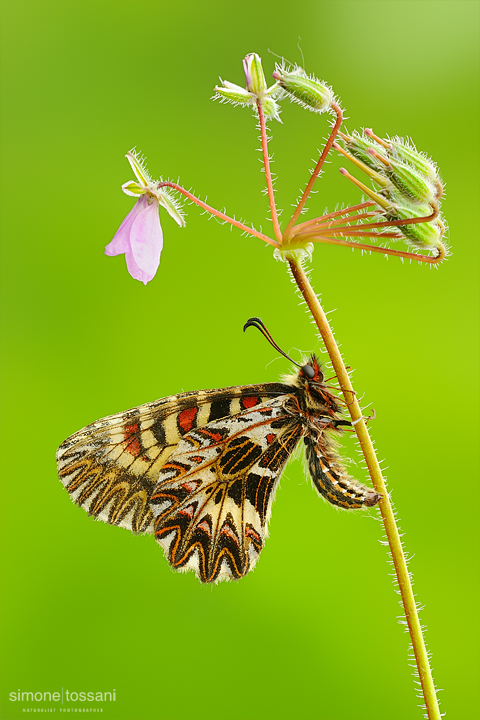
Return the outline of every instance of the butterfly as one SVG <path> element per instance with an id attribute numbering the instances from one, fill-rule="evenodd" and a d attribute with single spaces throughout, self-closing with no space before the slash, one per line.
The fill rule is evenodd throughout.
<path id="1" fill-rule="evenodd" d="M 336 451 L 335 435 L 351 423 L 341 418 L 341 401 L 327 389 L 318 358 L 313 353 L 295 375 L 287 376 L 284 381 L 182 393 L 161 399 L 94 422 L 65 440 L 57 451 L 59 477 L 73 501 L 97 519 L 140 533 L 153 533 L 173 569 L 182 571 L 193 570 L 203 583 L 241 578 L 254 568 L 267 536 L 271 508 L 282 471 L 299 442 L 303 440 L 309 474 L 318 493 L 333 505 L 346 509 L 374 506 L 382 496 L 350 477 Z M 291 360 L 277 345 L 260 319 L 252 317 L 244 327 L 256 326 L 280 353 Z"/>

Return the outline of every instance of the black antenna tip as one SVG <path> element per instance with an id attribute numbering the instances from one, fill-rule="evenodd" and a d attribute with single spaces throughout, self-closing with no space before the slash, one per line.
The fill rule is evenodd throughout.
<path id="1" fill-rule="evenodd" d="M 289 357 L 277 344 L 273 339 L 266 327 L 260 318 L 256 317 L 251 317 L 245 324 L 243 328 L 244 333 L 248 327 L 255 326 L 264 336 L 273 347 L 281 354 L 300 368 L 301 366 Z"/>
<path id="2" fill-rule="evenodd" d="M 258 323 L 263 324 L 260 318 L 257 317 L 253 317 L 248 319 L 243 328 L 244 333 L 248 327 L 254 326 L 258 328 Z"/>

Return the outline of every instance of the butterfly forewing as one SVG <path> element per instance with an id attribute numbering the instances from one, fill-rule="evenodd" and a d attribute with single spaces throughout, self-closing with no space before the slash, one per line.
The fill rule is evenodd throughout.
<path id="1" fill-rule="evenodd" d="M 265 402 L 253 408 L 230 417 L 227 422 L 219 420 L 187 433 L 162 469 L 151 500 L 153 511 L 157 516 L 155 527 L 156 538 L 163 547 L 172 566 L 178 569 L 194 569 L 203 582 L 242 577 L 253 567 L 264 543 L 271 507 L 282 469 L 303 434 L 301 425 L 288 410 L 289 396 L 285 395 Z"/>

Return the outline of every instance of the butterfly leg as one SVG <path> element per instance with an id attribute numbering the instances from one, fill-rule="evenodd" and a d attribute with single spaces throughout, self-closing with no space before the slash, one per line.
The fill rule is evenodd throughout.
<path id="1" fill-rule="evenodd" d="M 368 416 L 362 416 L 358 419 L 354 421 L 338 420 L 331 421 L 330 425 L 336 429 L 340 427 L 345 427 L 347 432 L 354 432 L 354 427 L 360 420 L 364 420 L 367 424 L 369 420 L 372 420 L 376 418 L 375 410 L 372 410 L 372 414 Z"/>
<path id="2" fill-rule="evenodd" d="M 353 426 L 355 425 L 363 419 L 366 423 L 370 420 L 372 420 L 376 418 L 376 413 L 374 409 L 372 409 L 372 414 L 368 416 L 362 416 L 356 420 L 349 423 Z"/>

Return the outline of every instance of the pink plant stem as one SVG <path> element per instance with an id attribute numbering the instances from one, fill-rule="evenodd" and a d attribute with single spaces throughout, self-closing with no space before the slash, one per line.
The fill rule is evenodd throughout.
<path id="1" fill-rule="evenodd" d="M 322 236 L 319 238 L 310 238 L 315 242 L 334 244 L 349 247 L 353 249 L 358 249 L 381 253 L 384 255 L 391 255 L 404 258 L 411 259 L 432 264 L 437 264 L 445 258 L 446 252 L 445 247 L 441 245 L 435 249 L 439 252 L 436 257 L 428 256 L 385 248 L 343 240 L 339 238 L 333 238 Z"/>
<path id="2" fill-rule="evenodd" d="M 268 195 L 275 237 L 280 245 L 283 237 L 279 225 L 275 201 L 268 152 L 266 126 L 263 106 L 260 100 L 257 98 L 257 105 L 261 137 L 263 160 L 265 172 Z"/>
<path id="3" fill-rule="evenodd" d="M 324 228 L 323 231 L 313 231 L 306 233 L 294 237 L 301 241 L 316 239 L 326 236 L 331 237 L 350 237 L 366 237 L 383 238 L 387 237 L 399 239 L 403 239 L 403 236 L 397 232 L 385 232 L 381 233 L 368 230 L 369 226 L 365 225 L 366 230 L 364 231 L 359 229 L 359 227 L 343 228 Z"/>
<path id="4" fill-rule="evenodd" d="M 314 236 L 318 239 L 325 236 L 332 237 L 362 237 L 385 238 L 394 238 L 398 240 L 403 239 L 403 236 L 395 232 L 381 232 L 383 233 L 365 231 L 361 231 L 356 228 L 346 229 L 338 229 L 332 228 L 331 231 L 327 231 L 323 233 L 318 233 Z"/>
<path id="5" fill-rule="evenodd" d="M 265 235 L 241 223 L 219 211 L 205 203 L 184 188 L 173 182 L 166 181 L 158 183 L 158 187 L 170 187 L 178 191 L 197 205 L 218 218 L 229 223 L 245 232 L 262 240 L 275 247 L 279 247 L 279 243 Z"/>
<path id="6" fill-rule="evenodd" d="M 430 216 L 426 216 L 393 221 L 389 220 L 376 223 L 370 223 L 360 225 L 356 227 L 369 228 L 395 227 L 413 224 L 418 224 L 430 221 L 438 215 L 438 210 L 435 210 Z M 355 230 L 355 227 L 349 225 L 345 226 L 334 227 L 334 232 Z M 334 223 L 319 227 L 318 235 L 324 231 L 329 232 Z M 305 238 L 309 236 L 309 232 L 305 232 L 296 233 L 296 237 Z M 363 217 L 371 216 L 371 213 L 365 213 Z M 347 221 L 354 220 L 355 218 L 346 218 Z M 350 232 L 345 232 L 345 234 L 353 234 Z"/>
<path id="7" fill-rule="evenodd" d="M 332 102 L 331 107 L 335 112 L 337 117 L 329 137 L 319 160 L 315 168 L 304 192 L 284 233 L 284 240 L 288 242 L 293 228 L 297 220 L 301 213 L 316 180 L 322 168 L 326 158 L 334 142 L 343 119 L 343 114 L 338 104 Z"/>
<path id="8" fill-rule="evenodd" d="M 304 228 L 313 224 L 326 221 L 328 219 L 337 217 L 369 207 L 376 205 L 372 200 L 367 202 L 339 210 L 311 220 L 302 223 L 295 226 L 295 231 L 300 231 Z M 341 219 L 345 221 L 349 219 L 345 218 Z"/>
<path id="9" fill-rule="evenodd" d="M 331 228 L 346 222 L 350 223 L 355 221 L 378 216 L 378 212 L 368 212 L 364 213 L 359 213 L 358 215 L 354 215 L 347 218 L 332 219 L 324 222 L 320 221 L 313 225 L 306 228 L 298 233 L 296 232 L 291 236 L 293 237 L 302 236 L 306 229 L 311 229 L 313 230 L 317 228 L 320 229 Z M 294 230 L 295 232 L 299 226 L 295 226 Z"/>

